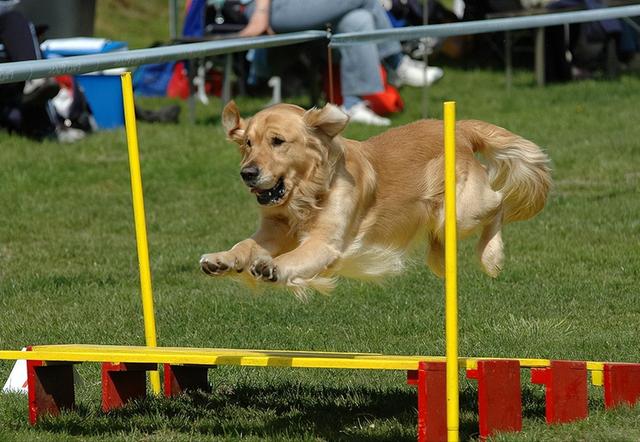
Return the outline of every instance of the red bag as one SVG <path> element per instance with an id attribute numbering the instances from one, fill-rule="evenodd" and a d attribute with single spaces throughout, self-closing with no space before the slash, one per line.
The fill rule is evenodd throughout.
<path id="1" fill-rule="evenodd" d="M 189 88 L 189 81 L 185 69 L 183 62 L 177 62 L 174 67 L 173 75 L 172 76 L 167 87 L 167 97 L 187 99 L 190 93 Z"/>
<path id="2" fill-rule="evenodd" d="M 377 114 L 382 116 L 402 111 L 404 107 L 404 103 L 397 89 L 388 83 L 386 70 L 382 66 L 380 67 L 384 90 L 385 91 L 361 97 L 365 100 L 369 102 L 369 107 Z M 343 104 L 343 98 L 341 94 L 341 90 L 339 66 L 334 65 L 333 86 L 333 90 L 334 104 L 339 105 Z M 328 74 L 325 78 L 325 92 L 328 98 L 329 96 Z"/>

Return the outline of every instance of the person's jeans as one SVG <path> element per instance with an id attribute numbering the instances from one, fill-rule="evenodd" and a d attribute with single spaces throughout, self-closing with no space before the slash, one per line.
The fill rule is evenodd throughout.
<path id="1" fill-rule="evenodd" d="M 391 28 L 391 24 L 384 9 L 378 0 L 271 0 L 270 23 L 273 30 L 277 33 L 282 33 L 316 29 L 324 29 L 330 24 L 335 33 L 366 31 Z M 340 48 L 341 91 L 343 95 L 366 95 L 382 91 L 383 87 L 380 71 L 380 60 L 394 54 L 401 53 L 400 43 L 393 41 L 376 44 L 365 43 Z M 249 16 L 253 13 L 254 5 L 250 4 L 247 10 Z"/>

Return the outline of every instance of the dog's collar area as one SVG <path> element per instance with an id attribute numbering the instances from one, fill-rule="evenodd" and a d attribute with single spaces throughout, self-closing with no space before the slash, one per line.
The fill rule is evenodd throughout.
<path id="1" fill-rule="evenodd" d="M 261 205 L 272 205 L 278 202 L 284 197 L 285 193 L 285 187 L 284 178 L 281 177 L 275 186 L 269 189 L 262 190 L 253 188 L 252 191 L 256 193 L 257 202 Z"/>

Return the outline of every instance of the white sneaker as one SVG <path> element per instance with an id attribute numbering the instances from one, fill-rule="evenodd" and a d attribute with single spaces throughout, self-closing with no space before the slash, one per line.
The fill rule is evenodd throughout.
<path id="1" fill-rule="evenodd" d="M 56 128 L 55 132 L 57 141 L 61 143 L 73 143 L 81 140 L 85 138 L 86 134 L 85 132 L 79 129 L 68 127 L 64 127 L 60 128 Z"/>
<path id="2" fill-rule="evenodd" d="M 404 56 L 397 69 L 396 72 L 400 84 L 405 84 L 414 87 L 420 87 L 433 84 L 443 76 L 443 70 L 440 68 L 432 66 L 428 66 L 425 74 L 424 67 L 425 67 L 424 63 L 414 60 L 407 56 Z"/>
<path id="3" fill-rule="evenodd" d="M 378 115 L 370 109 L 364 101 L 361 101 L 347 110 L 342 105 L 341 110 L 350 117 L 350 121 L 353 122 L 378 126 L 388 126 L 391 124 L 391 120 L 387 118 Z"/>

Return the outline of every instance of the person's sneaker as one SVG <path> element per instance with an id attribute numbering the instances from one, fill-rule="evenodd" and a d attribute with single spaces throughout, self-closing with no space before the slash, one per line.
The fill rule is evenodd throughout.
<path id="1" fill-rule="evenodd" d="M 353 122 L 378 126 L 388 126 L 392 123 L 388 118 L 382 117 L 378 115 L 370 109 L 364 101 L 362 101 L 352 106 L 352 107 L 348 110 L 341 106 L 342 111 L 350 117 L 350 121 Z"/>
<path id="2" fill-rule="evenodd" d="M 397 79 L 399 83 L 414 87 L 420 87 L 433 84 L 443 76 L 443 70 L 440 68 L 432 66 L 427 66 L 426 77 L 424 70 L 424 63 L 414 60 L 407 56 L 404 56 L 397 69 L 396 68 Z"/>

